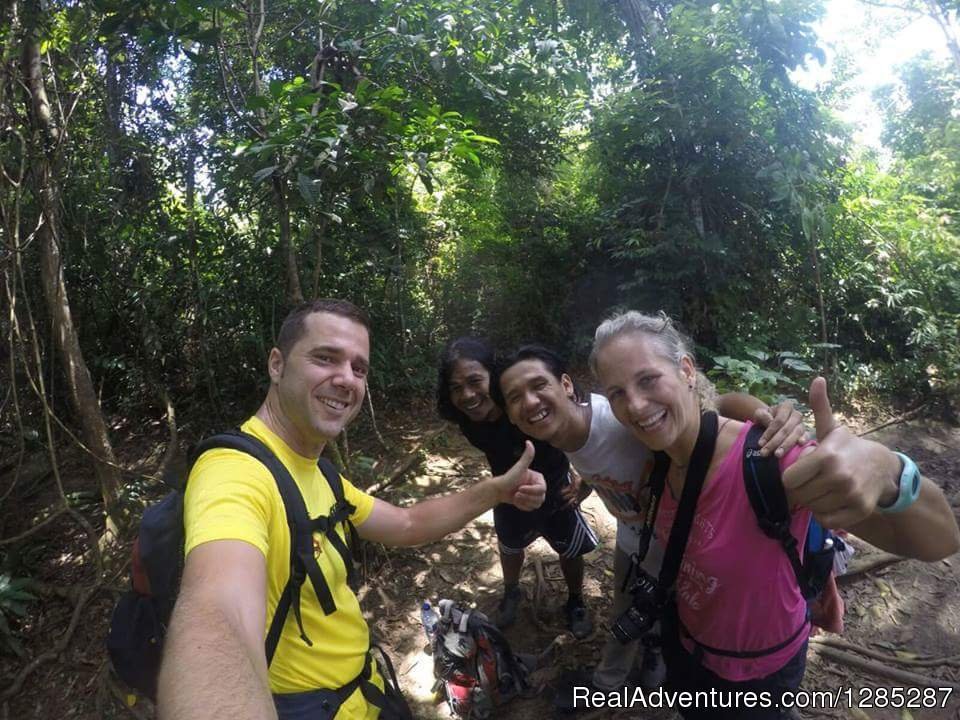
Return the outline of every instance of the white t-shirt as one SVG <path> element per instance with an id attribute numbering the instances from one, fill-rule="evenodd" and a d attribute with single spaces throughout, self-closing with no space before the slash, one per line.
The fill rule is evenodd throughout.
<path id="1" fill-rule="evenodd" d="M 592 415 L 588 438 L 583 448 L 566 454 L 583 479 L 595 489 L 607 508 L 618 521 L 617 532 L 617 546 L 629 555 L 637 552 L 643 524 L 643 515 L 650 495 L 645 491 L 649 475 L 653 467 L 653 453 L 635 438 L 631 431 L 620 423 L 614 415 L 607 399 L 601 395 L 591 394 L 590 399 Z M 656 554 L 651 547 L 650 555 Z"/>

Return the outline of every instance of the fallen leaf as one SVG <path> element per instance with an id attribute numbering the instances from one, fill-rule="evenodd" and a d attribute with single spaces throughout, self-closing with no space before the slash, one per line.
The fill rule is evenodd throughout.
<path id="1" fill-rule="evenodd" d="M 897 650 L 895 653 L 897 657 L 902 659 L 909 660 L 916 660 L 919 656 L 915 653 L 901 650 Z"/>
<path id="2" fill-rule="evenodd" d="M 394 602 L 379 585 L 374 588 L 378 594 L 380 598 L 381 602 L 388 610 L 394 608 Z"/>
<path id="3" fill-rule="evenodd" d="M 855 720 L 871 720 L 870 716 L 864 711 L 859 708 L 855 707 L 850 707 L 849 712 L 850 716 Z"/>
<path id="4" fill-rule="evenodd" d="M 891 594 L 891 589 L 889 584 L 884 580 L 876 577 L 872 580 L 879 590 L 882 597 L 886 597 Z"/>
<path id="5" fill-rule="evenodd" d="M 907 709 L 903 709 L 901 715 L 901 720 L 914 720 L 912 713 Z"/>

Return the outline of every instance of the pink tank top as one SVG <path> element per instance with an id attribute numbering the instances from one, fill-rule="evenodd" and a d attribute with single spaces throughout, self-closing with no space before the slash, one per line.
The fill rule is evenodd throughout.
<path id="1" fill-rule="evenodd" d="M 763 534 L 747 498 L 742 473 L 743 445 L 751 423 L 745 423 L 735 443 L 714 473 L 708 477 L 698 501 L 696 514 L 676 584 L 679 618 L 691 636 L 704 646 L 731 651 L 754 651 L 773 647 L 787 640 L 796 633 L 794 640 L 778 651 L 756 658 L 735 658 L 704 652 L 700 663 L 719 676 L 732 681 L 752 680 L 766 676 L 780 669 L 802 646 L 808 635 L 807 631 L 796 632 L 806 618 L 806 604 L 798 589 L 793 569 L 781 545 Z M 679 505 L 667 487 L 662 497 L 655 527 L 657 537 L 665 548 Z M 791 528 L 802 552 L 810 516 L 808 509 L 794 511 Z M 803 448 L 798 445 L 780 460 L 781 471 L 795 462 Z M 691 653 L 694 649 L 694 643 L 681 632 L 682 644 Z"/>

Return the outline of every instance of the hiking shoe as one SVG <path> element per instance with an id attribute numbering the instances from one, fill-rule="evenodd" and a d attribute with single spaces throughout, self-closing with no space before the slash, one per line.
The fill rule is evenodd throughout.
<path id="1" fill-rule="evenodd" d="M 583 602 L 582 597 L 577 597 L 568 599 L 565 609 L 568 627 L 577 639 L 581 639 L 585 638 L 591 634 L 593 630 L 593 624 L 587 609 Z"/>
<path id="2" fill-rule="evenodd" d="M 497 624 L 498 628 L 504 629 L 512 625 L 516 620 L 517 611 L 523 596 L 522 590 L 516 585 L 505 590 L 505 592 L 498 605 Z"/>
<path id="3" fill-rule="evenodd" d="M 640 667 L 639 680 L 639 684 L 645 689 L 651 690 L 662 686 L 666 677 L 666 667 L 659 646 L 653 647 L 648 646 L 643 648 L 643 655 Z"/>
<path id="4" fill-rule="evenodd" d="M 593 685 L 591 670 L 582 669 L 568 670 L 564 671 L 558 679 L 554 687 L 554 718 L 567 718 L 582 714 L 593 709 L 586 704 L 580 695 L 580 703 L 576 702 L 578 696 L 575 692 L 575 687 L 588 687 L 588 695 L 599 689 Z"/>

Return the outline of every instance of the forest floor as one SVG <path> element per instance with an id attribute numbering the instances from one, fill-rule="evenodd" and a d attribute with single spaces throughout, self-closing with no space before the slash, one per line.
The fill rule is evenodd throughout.
<path id="1" fill-rule="evenodd" d="M 855 703 L 872 699 L 874 707 L 848 708 L 845 697 L 838 707 L 802 711 L 799 717 L 892 720 L 960 720 L 960 556 L 931 564 L 903 560 L 864 572 L 860 570 L 885 555 L 857 540 L 851 575 L 840 583 L 847 609 L 843 636 L 820 636 L 810 644 L 805 690 L 849 690 Z M 85 591 L 93 575 L 80 530 L 52 544 L 35 541 L 24 549 L 24 564 L 45 588 L 40 601 L 29 604 L 27 617 L 14 624 L 23 645 L 22 658 L 0 650 L 0 718 L 152 718 L 151 704 L 124 691 L 110 676 L 103 643 L 115 594 L 124 586 L 126 570 L 121 559 L 112 581 L 89 596 Z M 500 591 L 500 570 L 491 512 L 445 540 L 415 549 L 368 547 L 364 556 L 366 579 L 360 598 L 375 634 L 383 640 L 418 719 L 450 718 L 445 706 L 432 700 L 432 659 L 427 655 L 418 612 L 423 599 L 451 598 L 494 616 Z M 505 633 L 517 652 L 538 653 L 559 637 L 554 663 L 543 672 L 541 680 L 555 678 L 563 669 L 593 666 L 605 638 L 609 605 L 615 523 L 594 494 L 582 505 L 603 543 L 587 559 L 586 596 L 597 628 L 591 637 L 576 642 L 564 629 L 561 609 L 567 593 L 556 557 L 541 539 L 530 548 L 521 582 L 526 598 L 516 625 Z M 377 493 L 396 504 L 465 487 L 488 472 L 484 459 L 451 428 L 416 429 L 408 413 L 402 422 L 383 422 L 398 459 L 419 445 L 417 463 L 398 481 Z M 927 475 L 942 486 L 956 509 L 960 504 L 960 429 L 920 421 L 893 425 L 869 436 L 914 457 Z M 935 687 L 956 686 L 944 705 L 945 691 L 906 690 L 903 697 L 936 700 L 936 707 L 902 709 L 882 708 L 875 688 L 921 688 L 919 681 L 877 674 L 877 667 L 914 673 Z M 495 714 L 499 719 L 518 720 L 553 717 L 550 687 L 532 699 L 514 700 Z M 672 711 L 634 709 L 598 711 L 587 718 L 674 718 Z M 157 461 L 163 445 L 144 441 L 139 448 L 143 468 Z M 836 641 L 850 643 L 875 654 L 872 659 L 848 648 L 844 660 L 826 657 L 837 652 Z M 81 465 L 72 468 L 67 460 L 63 477 L 79 479 L 87 474 Z M 15 683 L 27 666 L 33 666 L 21 686 Z M 375 455 L 372 442 L 365 451 Z M 115 557 L 127 556 L 123 547 Z"/>

